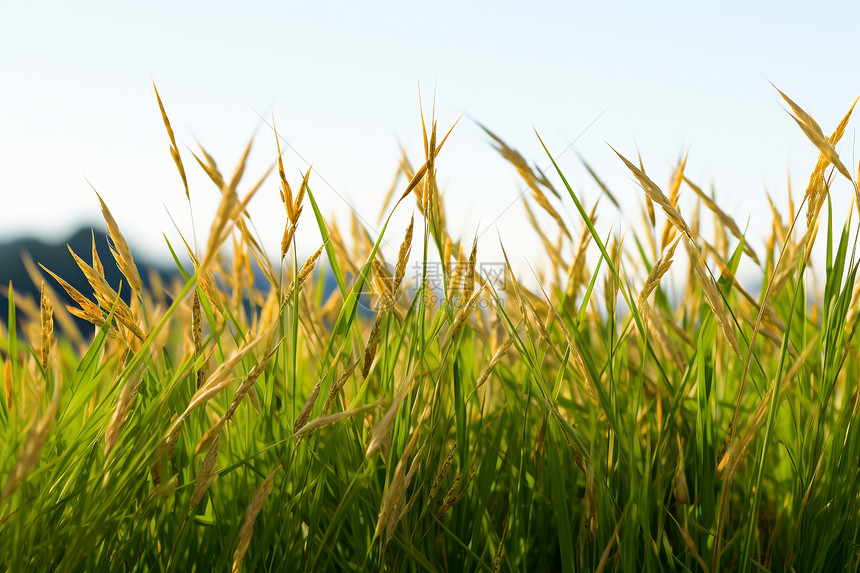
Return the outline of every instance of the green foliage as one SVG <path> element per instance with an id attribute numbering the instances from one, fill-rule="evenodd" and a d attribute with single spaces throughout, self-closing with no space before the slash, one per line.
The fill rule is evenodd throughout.
<path id="1" fill-rule="evenodd" d="M 813 119 L 786 100 L 821 154 L 804 201 L 811 215 L 804 232 L 800 208 L 787 229 L 776 219 L 766 255 L 759 260 L 727 214 L 708 203 L 719 223 L 712 241 L 681 219 L 677 196 L 684 177 L 682 160 L 667 197 L 642 170 L 625 160 L 659 214 L 626 240 L 599 235 L 584 199 L 551 161 L 567 196 L 492 133 L 499 150 L 524 178 L 535 202 L 559 225 L 559 242 L 545 241 L 554 269 L 531 288 L 509 268 L 505 287 L 479 276 L 467 256 L 451 267 L 463 245 L 448 234 L 435 173 L 436 125 L 426 129 L 423 167 L 402 166 L 409 183 L 376 237 L 346 241 L 325 216 L 304 179 L 286 225 L 297 222 L 305 193 L 313 211 L 301 223 L 318 227 L 336 288 L 326 289 L 326 272 L 313 272 L 315 257 L 302 266 L 290 241 L 280 268 L 262 260 L 236 192 L 245 159 L 228 185 L 207 153 L 200 164 L 222 188 L 221 224 L 236 225 L 232 272 L 207 253 L 197 253 L 190 273 L 167 242 L 183 278 L 162 293 L 134 292 L 128 308 L 116 297 L 96 301 L 96 334 L 81 349 L 59 330 L 45 369 L 39 360 L 47 324 L 8 287 L 9 317 L 0 345 L 5 367 L 0 422 L 0 569 L 12 571 L 176 570 L 345 571 L 852 571 L 860 567 L 860 409 L 857 398 L 860 370 L 853 342 L 858 320 L 856 228 L 848 217 L 840 233 L 828 201 L 839 136 L 823 137 Z M 383 236 L 392 243 L 392 213 L 414 197 L 420 214 L 417 252 L 426 274 L 410 289 L 402 287 L 382 265 Z M 817 217 L 827 199 L 825 281 L 815 282 L 811 265 Z M 755 258 L 764 279 L 758 299 L 747 293 L 735 275 Z M 577 240 L 557 213 L 570 200 L 581 221 Z M 681 279 L 682 297 L 659 282 L 669 264 Z M 445 264 L 441 289 L 431 284 L 427 271 L 440 257 Z M 671 237 L 679 237 L 688 259 L 671 262 Z M 136 338 L 120 319 L 125 308 L 145 336 Z M 380 302 L 371 316 L 359 310 L 369 292 Z M 248 271 L 254 259 L 269 281 L 261 286 Z M 172 154 L 184 180 L 184 167 L 173 143 Z M 393 266 L 405 265 L 408 242 Z M 740 356 L 726 337 L 737 337 Z"/>

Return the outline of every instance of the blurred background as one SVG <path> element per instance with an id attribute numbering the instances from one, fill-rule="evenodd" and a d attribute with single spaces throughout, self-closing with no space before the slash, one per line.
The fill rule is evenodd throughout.
<path id="1" fill-rule="evenodd" d="M 163 235 L 178 243 L 177 228 L 191 238 L 193 210 L 197 240 L 204 241 L 218 202 L 217 190 L 189 154 L 202 144 L 226 174 L 232 171 L 250 137 L 256 138 L 240 195 L 259 177 L 276 156 L 273 116 L 281 136 L 287 175 L 295 188 L 312 162 L 310 185 L 325 214 L 333 214 L 346 230 L 353 211 L 373 236 L 378 229 L 381 204 L 405 149 L 415 166 L 423 162 L 419 91 L 428 120 L 434 103 L 440 130 L 445 131 L 462 115 L 437 163 L 450 229 L 468 243 L 479 234 L 479 260 L 498 260 L 500 235 L 516 268 L 545 264 L 542 243 L 530 228 L 522 206 L 523 182 L 491 145 L 480 121 L 542 170 L 551 165 L 535 134 L 540 134 L 581 199 L 590 207 L 600 193 L 579 159 L 585 158 L 619 199 L 621 210 L 604 200 L 599 210 L 599 229 L 622 233 L 639 222 L 643 193 L 609 145 L 634 160 L 639 153 L 650 177 L 665 186 L 683 154 L 689 152 L 686 176 L 715 193 L 718 204 L 748 230 L 753 245 L 762 245 L 771 219 L 765 189 L 786 217 L 789 181 L 798 204 L 818 153 L 787 113 L 771 81 L 812 114 L 828 134 L 860 93 L 860 54 L 855 37 L 860 11 L 858 2 L 723 2 L 708 6 L 686 2 L 445 2 L 209 2 L 76 2 L 2 3 L 0 16 L 0 284 L 8 284 L 24 237 L 31 252 L 70 241 L 83 229 L 104 230 L 95 189 L 103 196 L 140 262 L 169 269 L 171 263 Z M 286 217 L 273 176 L 253 200 L 249 211 L 269 253 L 277 253 Z M 151 83 L 157 84 L 189 174 L 191 211 L 169 151 L 169 144 Z M 321 243 L 314 222 L 306 215 L 297 234 L 300 258 L 312 253 Z M 412 200 L 395 214 L 389 252 L 394 252 L 415 206 Z M 846 163 L 856 166 L 854 121 L 838 149 Z M 574 230 L 582 224 L 568 197 L 554 205 Z M 846 186 L 835 186 L 836 206 L 847 210 L 851 192 Z M 682 213 L 694 194 L 682 190 Z M 551 236 L 557 235 L 550 218 L 541 217 Z"/>

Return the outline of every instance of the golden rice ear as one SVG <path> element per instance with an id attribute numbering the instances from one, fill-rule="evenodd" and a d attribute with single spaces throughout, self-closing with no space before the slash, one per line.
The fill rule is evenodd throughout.
<path id="1" fill-rule="evenodd" d="M 324 416 L 328 413 L 330 406 L 337 396 L 357 366 L 360 359 L 356 358 L 355 360 L 351 361 L 339 378 L 333 382 L 322 411 L 322 416 Z"/>
<path id="2" fill-rule="evenodd" d="M 129 285 L 135 293 L 142 293 L 142 285 L 139 273 L 127 243 L 110 211 L 100 195 L 96 192 L 98 198 L 101 206 L 103 216 L 106 222 L 112 245 L 110 249 L 118 267 L 127 280 Z M 101 261 L 97 262 L 101 267 Z M 103 270 L 99 274 L 103 276 Z"/>
<path id="3" fill-rule="evenodd" d="M 451 300 L 457 290 L 461 288 L 461 284 L 466 265 L 461 244 L 458 243 L 457 247 L 458 252 L 454 267 L 450 275 L 447 294 L 447 299 Z"/>
<path id="4" fill-rule="evenodd" d="M 545 194 L 539 191 L 533 191 L 531 195 L 541 208 L 551 216 L 558 226 L 561 231 L 568 239 L 572 240 L 572 237 L 560 214 L 553 208 Z"/>
<path id="5" fill-rule="evenodd" d="M 299 187 L 299 191 L 291 208 L 289 213 L 291 220 L 294 224 L 297 224 L 299 216 L 301 212 L 302 203 L 307 189 L 310 175 L 314 165 L 310 165 L 307 170 Z"/>
<path id="6" fill-rule="evenodd" d="M 462 472 L 458 472 L 452 484 L 443 499 L 441 503 L 441 507 L 437 515 L 441 516 L 443 514 L 449 509 L 451 505 L 457 489 L 462 478 Z"/>
<path id="7" fill-rule="evenodd" d="M 840 141 L 843 135 L 857 102 L 860 101 L 860 96 L 854 100 L 854 101 L 849 109 L 828 139 L 829 143 L 834 146 Z"/>
<path id="8" fill-rule="evenodd" d="M 246 395 L 251 397 L 252 404 L 254 400 L 254 395 L 255 383 L 267 366 L 269 362 L 276 352 L 277 344 L 274 344 L 260 361 L 252 367 L 243 381 L 236 390 L 231 404 L 215 425 L 208 430 L 201 439 L 195 449 L 194 455 L 199 454 L 202 450 L 214 437 L 220 433 L 221 429 L 232 417 L 239 405 Z"/>
<path id="9" fill-rule="evenodd" d="M 228 227 L 241 213 L 240 202 L 236 190 L 244 172 L 246 162 L 252 146 L 253 138 L 248 143 L 230 181 L 221 188 L 222 197 L 210 230 L 206 251 L 201 264 L 202 269 L 206 270 L 214 259 L 220 246 L 226 239 L 227 235 L 225 231 Z M 270 172 L 271 168 L 265 174 Z"/>
<path id="10" fill-rule="evenodd" d="M 545 325 L 539 314 L 535 309 L 532 303 L 529 299 L 527 295 L 524 294 L 522 298 L 524 303 L 529 310 L 537 328 L 539 336 L 544 340 L 549 348 L 554 348 L 554 344 L 550 338 Z"/>
<path id="11" fill-rule="evenodd" d="M 393 432 L 395 419 L 400 406 L 407 395 L 414 385 L 423 375 L 422 373 L 417 371 L 417 367 L 414 364 L 401 383 L 389 407 L 379 422 L 374 425 L 370 441 L 365 452 L 365 457 L 368 458 L 381 449 L 384 449 L 386 443 L 390 445 L 391 433 Z"/>
<path id="12" fill-rule="evenodd" d="M 40 355 L 42 367 L 47 373 L 49 354 L 55 340 L 53 334 L 54 329 L 53 314 L 53 304 L 46 292 L 46 287 L 43 280 L 41 287 L 40 317 L 41 329 L 41 338 Z"/>
<path id="13" fill-rule="evenodd" d="M 719 208 L 715 201 L 704 192 L 701 188 L 694 184 L 684 176 L 683 181 L 692 189 L 702 203 L 718 218 L 720 222 L 733 236 L 739 240 L 744 240 L 743 250 L 757 265 L 761 264 L 757 255 L 749 243 L 744 237 L 734 219 Z"/>
<path id="14" fill-rule="evenodd" d="M 73 343 L 80 348 L 84 348 L 85 344 L 80 330 L 63 303 L 59 295 L 50 285 L 45 283 L 44 278 L 28 252 L 21 252 L 21 259 L 27 273 L 34 285 L 43 284 L 46 293 L 53 305 L 54 317 L 59 324 L 64 334 L 68 335 Z"/>
<path id="15" fill-rule="evenodd" d="M 604 182 L 601 179 L 593 169 L 585 160 L 582 156 L 578 157 L 589 174 L 605 195 L 606 195 L 616 208 L 620 208 L 620 204 Z"/>
<path id="16" fill-rule="evenodd" d="M 280 152 L 280 148 L 278 146 L 278 162 L 282 185 L 281 197 L 285 205 L 287 213 L 287 220 L 285 225 L 285 229 L 281 244 L 281 260 L 283 260 L 290 247 L 291 243 L 293 242 L 299 219 L 303 209 L 302 204 L 312 167 L 311 165 L 305 174 L 298 193 L 294 201 L 292 197 L 292 193 L 283 170 L 283 165 Z"/>
<path id="17" fill-rule="evenodd" d="M 102 326 L 105 321 L 102 313 L 97 304 L 88 299 L 68 283 L 47 268 L 40 264 L 43 270 L 52 276 L 64 289 L 80 308 L 75 308 L 67 305 L 67 310 L 72 314 L 97 326 Z"/>
<path id="18" fill-rule="evenodd" d="M 653 229 L 656 225 L 655 211 L 652 199 L 646 195 L 645 199 L 646 209 L 647 207 L 648 221 Z"/>
<path id="19" fill-rule="evenodd" d="M 681 238 L 677 238 L 670 246 L 668 250 L 664 253 L 663 257 L 656 262 L 648 276 L 638 298 L 640 310 L 646 302 L 651 293 L 657 288 L 663 275 L 668 271 L 672 264 L 675 250 Z"/>
<path id="20" fill-rule="evenodd" d="M 206 270 L 200 274 L 198 280 L 198 284 L 209 302 L 214 305 L 214 310 L 223 315 L 225 311 L 220 291 L 217 288 L 214 276 L 211 270 Z M 180 232 L 180 237 L 186 247 L 187 252 L 192 263 L 199 272 L 201 266 L 199 261 L 193 250 L 184 237 Z"/>
<path id="21" fill-rule="evenodd" d="M 464 325 L 469 316 L 472 309 L 485 288 L 483 285 L 479 290 L 474 293 L 466 302 L 459 305 L 459 308 L 449 331 L 448 338 L 449 343 Z"/>
<path id="22" fill-rule="evenodd" d="M 169 137 L 170 143 L 170 152 L 182 180 L 186 196 L 190 201 L 190 195 L 185 170 L 179 153 L 174 134 L 169 121 L 164 106 L 153 81 L 153 86 L 161 113 L 163 121 Z"/>
<path id="23" fill-rule="evenodd" d="M 436 191 L 435 178 L 436 177 L 435 164 L 436 130 L 436 123 L 434 119 L 432 126 L 431 134 L 429 144 L 429 151 L 426 152 L 427 158 L 427 175 L 424 180 L 423 199 L 423 213 L 426 219 L 430 220 L 433 216 L 433 198 Z"/>
<path id="24" fill-rule="evenodd" d="M 275 278 L 275 272 L 271 260 L 265 256 L 263 249 L 257 240 L 253 236 L 248 228 L 246 221 L 240 217 L 236 222 L 236 226 L 240 231 L 244 240 L 248 246 L 248 251 L 269 282 L 271 286 L 277 287 L 278 283 Z M 251 265 L 246 251 L 245 258 L 247 265 Z M 249 278 L 254 277 L 248 270 Z"/>
<path id="25" fill-rule="evenodd" d="M 403 201 L 412 191 L 416 189 L 421 182 L 424 176 L 428 171 L 428 167 L 432 167 L 432 163 L 429 158 L 429 151 L 428 154 L 428 159 L 420 169 L 415 174 L 398 200 L 397 204 Z M 448 137 L 463 116 L 461 115 L 454 123 L 445 135 L 440 143 L 434 148 L 433 159 L 438 155 Z M 427 201 L 423 198 L 419 202 L 419 206 Z M 430 216 L 425 212 L 421 212 L 425 217 Z M 423 122 L 423 113 L 422 115 L 422 124 Z M 425 150 L 428 148 L 425 145 Z"/>
<path id="26" fill-rule="evenodd" d="M 424 420 L 423 415 L 419 420 L 396 466 L 383 498 L 375 530 L 374 536 L 380 535 L 385 529 L 385 545 L 389 542 L 393 535 L 406 507 L 405 493 L 411 475 L 407 475 L 406 467 L 414 449 Z"/>
<path id="27" fill-rule="evenodd" d="M 298 288 L 300 290 L 307 278 L 312 272 L 317 262 L 320 257 L 325 245 L 322 245 L 301 267 L 296 278 L 290 285 L 284 295 L 284 300 L 289 300 L 293 297 L 294 290 Z"/>
<path id="28" fill-rule="evenodd" d="M 792 117 L 810 141 L 814 143 L 823 157 L 851 182 L 855 183 L 850 173 L 840 159 L 834 148 L 835 143 L 840 139 L 856 103 L 856 101 L 837 128 L 831 138 L 826 137 L 817 122 L 784 93 L 774 86 L 791 108 L 793 113 Z"/>
<path id="29" fill-rule="evenodd" d="M 396 267 L 394 281 L 394 291 L 400 286 L 405 275 L 406 267 L 411 249 L 413 235 L 414 221 L 414 215 L 410 218 L 410 222 L 399 250 Z"/>
<path id="30" fill-rule="evenodd" d="M 203 348 L 202 343 L 202 314 L 201 305 L 198 292 L 195 288 L 193 295 L 192 302 L 192 339 L 194 346 L 194 352 L 195 360 L 201 356 Z M 196 386 L 198 390 L 205 380 L 206 374 L 206 368 L 205 363 L 198 371 L 196 377 Z"/>
<path id="31" fill-rule="evenodd" d="M 437 124 L 435 118 L 434 118 L 432 122 L 431 134 L 429 142 L 429 148 L 425 146 L 425 155 L 428 162 L 428 173 L 434 173 L 435 163 L 436 137 Z"/>
<path id="32" fill-rule="evenodd" d="M 320 392 L 322 380 L 319 380 L 312 389 L 311 392 L 294 424 L 294 434 L 300 430 L 307 422 L 310 416 L 311 412 Z M 296 445 L 298 447 L 298 441 Z"/>
<path id="33" fill-rule="evenodd" d="M 13 376 L 11 359 L 7 357 L 4 364 L 4 385 L 6 404 L 8 410 L 12 409 L 14 402 L 14 390 L 12 378 Z"/>
<path id="34" fill-rule="evenodd" d="M 398 202 L 398 203 L 404 199 L 415 189 L 418 196 L 418 204 L 422 214 L 427 215 L 424 211 L 424 203 L 423 194 L 420 190 L 419 184 L 422 180 L 427 170 L 427 164 L 425 163 L 414 175 L 407 185 Z"/>
<path id="35" fill-rule="evenodd" d="M 578 246 L 571 265 L 567 273 L 567 284 L 564 289 L 567 295 L 572 297 L 579 285 L 586 280 L 587 276 L 586 271 L 586 254 L 588 245 L 591 243 L 592 237 L 588 226 L 583 222 L 579 238 Z M 597 221 L 597 216 L 596 211 L 599 199 L 592 208 L 589 218 L 592 223 Z"/>
<path id="36" fill-rule="evenodd" d="M 477 253 L 477 239 L 473 243 L 473 247 L 466 266 L 463 284 L 463 297 L 467 300 L 471 297 L 474 291 L 475 283 L 476 251 Z"/>
<path id="37" fill-rule="evenodd" d="M 68 250 L 72 255 L 76 263 L 83 272 L 94 291 L 95 297 L 101 308 L 106 310 L 111 308 L 116 301 L 117 307 L 115 313 L 115 317 L 117 322 L 129 330 L 134 336 L 142 341 L 146 338 L 138 325 L 133 314 L 128 306 L 108 284 L 105 279 L 96 273 L 93 268 L 86 263 L 67 245 Z M 101 315 L 101 311 L 97 314 Z"/>
<path id="38" fill-rule="evenodd" d="M 285 228 L 284 234 L 282 238 L 281 245 L 281 261 L 284 260 L 295 235 L 296 227 L 294 226 L 288 221 Z"/>
<path id="39" fill-rule="evenodd" d="M 393 278 L 386 268 L 384 264 L 377 259 L 372 260 L 372 282 L 375 290 L 382 300 L 382 307 L 385 308 L 393 293 L 392 289 L 393 283 Z"/>
<path id="40" fill-rule="evenodd" d="M 232 573 L 240 573 L 242 561 L 250 543 L 251 538 L 255 521 L 271 489 L 274 477 L 280 467 L 280 464 L 275 466 L 263 481 L 259 488 L 252 499 L 246 511 L 244 520 L 239 535 L 239 542 L 234 557 L 232 568 Z"/>
<path id="41" fill-rule="evenodd" d="M 447 277 L 448 274 L 448 266 L 453 254 L 454 246 L 453 242 L 450 236 L 446 234 L 445 238 L 445 242 L 442 259 L 443 271 Z"/>
<path id="42" fill-rule="evenodd" d="M 809 229 L 813 227 L 828 194 L 830 182 L 825 180 L 825 171 L 832 162 L 832 158 L 822 149 L 811 175 L 806 191 L 807 207 L 807 228 Z M 857 100 L 854 103 L 826 142 L 832 147 L 841 139 Z M 855 198 L 860 195 L 856 182 L 852 182 L 855 187 Z"/>
<path id="43" fill-rule="evenodd" d="M 721 329 L 726 340 L 736 355 L 740 358 L 741 352 L 735 335 L 732 318 L 726 307 L 723 299 L 714 280 L 705 266 L 703 258 L 697 248 L 691 246 L 689 250 L 693 270 L 698 279 L 704 295 L 715 317 L 717 324 Z"/>
<path id="44" fill-rule="evenodd" d="M 508 146 L 502 139 L 483 124 L 476 122 L 479 127 L 493 140 L 493 147 L 501 156 L 515 168 L 520 176 L 534 194 L 542 194 L 541 188 L 548 190 L 551 194 L 560 200 L 561 196 L 544 174 L 540 169 L 533 169 L 522 155 L 516 150 Z"/>
<path id="45" fill-rule="evenodd" d="M 559 200 L 561 196 L 543 172 L 538 167 L 532 168 L 520 153 L 506 144 L 501 138 L 482 124 L 477 123 L 493 141 L 493 147 L 502 157 L 512 165 L 528 187 L 531 195 L 541 208 L 551 216 L 561 231 L 568 239 L 572 240 L 572 236 L 563 219 L 557 211 L 550 203 L 544 191 L 548 191 Z M 615 202 L 614 197 L 606 190 L 608 195 Z"/>
<path id="46" fill-rule="evenodd" d="M 500 573 L 506 535 L 508 530 L 509 514 L 507 514 L 504 519 L 502 525 L 502 532 L 500 536 L 493 563 L 493 573 Z"/>
<path id="47" fill-rule="evenodd" d="M 93 267 L 96 272 L 104 278 L 104 272 L 103 265 L 100 259 L 97 249 L 96 242 L 94 236 L 94 231 L 91 230 L 92 246 L 92 251 Z"/>
<path id="48" fill-rule="evenodd" d="M 381 310 L 374 321 L 365 351 L 362 372 L 362 377 L 367 378 L 369 372 L 377 351 L 378 345 L 381 339 L 381 318 L 384 314 Z"/>
<path id="49" fill-rule="evenodd" d="M 669 198 L 670 203 L 677 209 L 678 205 L 681 184 L 683 180 L 683 174 L 687 159 L 687 153 L 682 158 L 679 164 L 675 171 L 670 183 Z M 660 249 L 664 251 L 666 247 L 674 238 L 675 228 L 668 220 L 664 226 L 661 238 Z"/>
<path id="50" fill-rule="evenodd" d="M 292 196 L 292 191 L 287 179 L 284 168 L 281 149 L 280 148 L 280 138 L 273 118 L 273 131 L 275 135 L 278 158 L 277 162 L 279 175 L 281 183 L 281 188 L 279 189 L 282 202 L 284 203 L 288 213 L 291 207 L 293 201 Z"/>
<path id="51" fill-rule="evenodd" d="M 221 246 L 229 234 L 231 224 L 235 222 L 245 211 L 247 205 L 268 177 L 274 167 L 274 162 L 267 170 L 240 202 L 236 193 L 236 188 L 242 175 L 247 157 L 251 146 L 250 141 L 231 181 L 222 191 L 222 199 L 212 225 L 207 243 L 206 253 L 202 258 L 199 267 L 201 273 L 205 273 L 216 257 Z"/>
<path id="52" fill-rule="evenodd" d="M 201 462 L 195 482 L 195 489 L 190 499 L 189 510 L 189 516 L 202 499 L 204 495 L 217 477 L 215 470 L 217 458 L 220 448 L 220 441 L 221 435 L 219 431 L 215 436 L 203 461 Z"/>
<path id="53" fill-rule="evenodd" d="M 266 338 L 268 333 L 264 333 L 237 350 L 218 367 L 205 381 L 192 397 L 183 413 L 173 423 L 167 433 L 168 441 L 172 441 L 178 438 L 178 431 L 185 418 L 194 410 L 204 405 L 229 384 L 232 380 L 229 376 L 236 365 L 255 347 Z M 249 378 L 252 374 L 259 377 L 259 372 L 253 369 L 248 374 Z"/>
<path id="54" fill-rule="evenodd" d="M 442 482 L 448 475 L 450 466 L 453 460 L 454 455 L 457 445 L 455 441 L 451 447 L 448 454 L 445 459 L 433 482 L 429 493 L 427 506 L 429 507 L 430 504 L 435 497 Z"/>
<path id="55" fill-rule="evenodd" d="M 640 185 L 645 192 L 646 198 L 659 205 L 673 225 L 675 226 L 693 241 L 693 234 L 686 222 L 662 191 L 641 169 L 633 164 L 613 148 L 612 149 L 634 175 Z"/>
<path id="56" fill-rule="evenodd" d="M 214 159 L 202 146 L 199 142 L 197 144 L 200 151 L 204 157 L 205 161 L 200 159 L 197 155 L 191 152 L 193 156 L 200 166 L 220 190 L 225 184 L 222 174 L 220 172 Z"/>

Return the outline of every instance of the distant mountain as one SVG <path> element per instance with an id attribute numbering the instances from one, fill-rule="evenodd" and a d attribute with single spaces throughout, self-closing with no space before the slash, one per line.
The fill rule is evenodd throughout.
<path id="1" fill-rule="evenodd" d="M 92 239 L 94 235 L 97 250 L 103 265 L 106 281 L 116 290 L 122 282 L 121 296 L 128 304 L 130 292 L 125 278 L 118 269 L 109 249 L 109 238 L 104 231 L 83 227 L 65 240 L 50 244 L 35 238 L 21 238 L 0 244 L 0 316 L 4 324 L 8 324 L 8 304 L 7 291 L 11 281 L 16 296 L 31 296 L 38 306 L 40 295 L 40 286 L 33 283 L 23 262 L 22 255 L 29 254 L 36 265 L 41 264 L 55 273 L 84 295 L 92 298 L 92 289 L 67 248 L 67 243 L 83 261 L 92 264 Z M 165 284 L 169 284 L 178 273 L 175 268 L 155 265 L 144 259 L 134 258 L 145 288 L 150 288 L 149 271 L 153 270 L 159 274 Z M 330 268 L 319 264 L 315 274 L 326 273 L 324 300 L 338 287 Z M 64 298 L 64 304 L 76 306 L 71 299 L 53 277 L 39 269 L 46 283 Z M 357 311 L 363 316 L 372 316 L 374 312 L 371 301 L 367 294 L 362 294 Z M 267 279 L 256 263 L 252 260 L 252 268 L 258 288 L 267 288 Z M 92 330 L 83 320 L 76 319 L 82 331 Z M 369 281 L 365 285 L 366 293 L 372 293 Z M 186 259 L 183 263 L 187 271 L 192 267 Z M 351 284 L 353 277 L 347 273 L 347 282 Z"/>
<path id="2" fill-rule="evenodd" d="M 0 316 L 6 325 L 8 318 L 8 300 L 6 294 L 11 281 L 16 296 L 20 293 L 34 297 L 38 304 L 41 285 L 35 285 L 28 274 L 22 259 L 23 254 L 28 253 L 35 263 L 43 265 L 62 278 L 83 294 L 89 296 L 92 290 L 68 250 L 67 244 L 84 260 L 91 264 L 92 258 L 92 241 L 94 236 L 97 250 L 103 265 L 107 282 L 116 290 L 122 280 L 123 284 L 121 295 L 128 303 L 130 291 L 109 250 L 108 237 L 103 231 L 89 228 L 81 228 L 67 239 L 56 243 L 47 243 L 35 238 L 22 238 L 0 244 Z M 163 268 L 136 258 L 135 262 L 138 267 L 145 286 L 149 286 L 149 269 L 155 270 L 166 282 L 178 273 L 173 269 Z M 60 285 L 49 275 L 40 269 L 46 281 L 55 291 L 64 296 L 67 304 L 73 304 Z M 84 322 L 80 320 L 80 326 L 85 326 Z"/>

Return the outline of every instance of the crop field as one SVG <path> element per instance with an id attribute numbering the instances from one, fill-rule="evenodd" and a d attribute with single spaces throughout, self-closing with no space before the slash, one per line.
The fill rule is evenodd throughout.
<path id="1" fill-rule="evenodd" d="M 172 284 L 153 277 L 149 289 L 108 204 L 99 197 L 113 257 L 125 280 L 109 285 L 97 252 L 69 252 L 92 289 L 81 293 L 37 260 L 28 266 L 42 300 L 8 291 L 9 323 L 0 326 L 3 389 L 0 398 L 0 569 L 7 571 L 783 571 L 857 571 L 860 566 L 860 364 L 854 340 L 859 318 L 857 167 L 847 160 L 852 107 L 832 131 L 779 91 L 787 111 L 820 155 L 796 204 L 787 189 L 773 194 L 768 236 L 758 245 L 700 184 L 687 178 L 682 157 L 668 181 L 654 181 L 633 151 L 618 149 L 618 165 L 640 188 L 641 219 L 602 235 L 594 224 L 616 197 L 589 166 L 592 202 L 586 204 L 545 147 L 546 156 L 526 159 L 486 127 L 486 137 L 500 153 L 500 169 L 514 167 L 527 193 L 525 214 L 544 247 L 540 273 L 525 273 L 505 254 L 492 273 L 481 263 L 474 237 L 450 235 L 445 212 L 459 205 L 436 184 L 448 141 L 458 129 L 422 115 L 424 156 L 404 159 L 385 203 L 380 234 L 338 224 L 312 192 L 309 168 L 301 181 L 282 157 L 278 137 L 258 135 L 253 144 L 271 151 L 269 172 L 246 174 L 249 146 L 232 170 L 223 170 L 205 150 L 179 151 L 162 99 L 157 98 L 177 172 L 189 197 L 186 170 L 202 169 L 220 191 L 217 214 L 198 229 L 206 239 L 196 246 L 189 228 L 164 244 L 178 271 Z M 259 189 L 278 184 L 285 224 L 283 238 L 259 237 L 246 208 Z M 850 211 L 834 209 L 830 186 L 853 193 Z M 300 226 L 319 229 L 319 244 L 296 245 Z M 738 277 L 743 264 L 763 277 L 755 289 Z M 391 214 L 415 212 L 407 228 Z M 544 173 L 532 160 L 553 165 Z M 263 249 L 280 241 L 279 253 Z"/>

